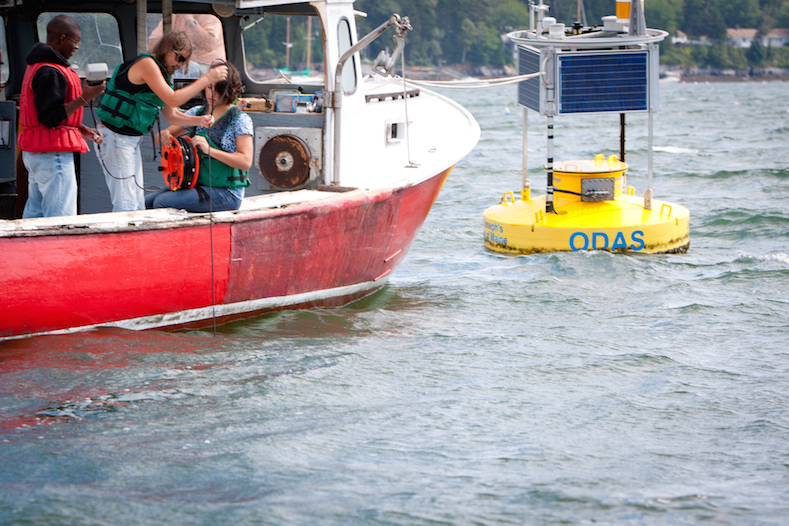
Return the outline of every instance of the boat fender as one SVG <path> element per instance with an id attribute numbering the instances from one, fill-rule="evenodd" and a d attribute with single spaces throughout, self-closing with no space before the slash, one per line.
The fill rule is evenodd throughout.
<path id="1" fill-rule="evenodd" d="M 163 172 L 163 176 L 166 184 L 169 189 L 174 191 L 184 189 L 190 189 L 194 188 L 198 180 L 199 168 L 199 161 L 196 149 L 191 140 L 187 135 L 182 137 L 171 137 L 171 143 L 162 147 L 161 166 L 158 168 Z"/>

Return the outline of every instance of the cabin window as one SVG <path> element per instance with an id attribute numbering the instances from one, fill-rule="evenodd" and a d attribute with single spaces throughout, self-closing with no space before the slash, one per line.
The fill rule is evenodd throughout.
<path id="1" fill-rule="evenodd" d="M 193 44 L 193 51 L 188 67 L 176 70 L 173 76 L 176 79 L 196 79 L 206 73 L 215 59 L 226 60 L 226 53 L 223 29 L 221 21 L 218 17 L 212 14 L 172 14 L 172 29 L 186 32 Z M 148 49 L 150 52 L 163 34 L 162 14 L 148 14 L 147 20 L 148 32 Z"/>
<path id="2" fill-rule="evenodd" d="M 323 32 L 318 18 L 314 16 L 278 15 L 268 13 L 264 15 L 254 15 L 242 22 L 245 65 L 248 76 L 257 81 L 270 81 L 284 76 L 299 84 L 308 77 L 323 77 Z"/>
<path id="3" fill-rule="evenodd" d="M 80 46 L 69 60 L 72 65 L 76 66 L 80 75 L 84 77 L 88 64 L 99 63 L 106 63 L 108 68 L 108 74 L 111 75 L 115 68 L 124 61 L 120 43 L 118 24 L 114 17 L 105 13 L 64 13 L 73 17 L 80 26 L 81 34 Z M 46 42 L 46 26 L 53 18 L 62 13 L 44 12 L 37 19 L 38 38 L 40 42 Z"/>
<path id="4" fill-rule="evenodd" d="M 5 23 L 5 18 L 2 18 L 0 25 L 0 85 L 4 84 L 8 81 L 9 75 L 8 55 L 6 38 Z"/>
<path id="5" fill-rule="evenodd" d="M 356 89 L 356 55 L 354 55 L 343 64 L 342 79 L 342 86 L 344 94 L 352 94 Z M 339 50 L 340 58 L 353 45 L 350 25 L 347 19 L 341 19 L 339 26 Z"/>

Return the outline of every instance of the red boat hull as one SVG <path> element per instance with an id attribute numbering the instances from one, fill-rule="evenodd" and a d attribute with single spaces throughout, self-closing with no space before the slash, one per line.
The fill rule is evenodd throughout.
<path id="1" fill-rule="evenodd" d="M 0 262 L 0 273 L 4 282 L 0 296 L 0 339 L 85 329 L 105 325 L 135 328 L 203 326 L 280 309 L 341 305 L 379 289 L 407 252 L 451 169 L 413 186 L 336 194 L 328 198 L 284 207 L 237 212 L 232 221 L 163 228 L 144 227 L 95 233 L 77 230 L 52 234 L 0 238 L 4 253 L 15 255 Z"/>

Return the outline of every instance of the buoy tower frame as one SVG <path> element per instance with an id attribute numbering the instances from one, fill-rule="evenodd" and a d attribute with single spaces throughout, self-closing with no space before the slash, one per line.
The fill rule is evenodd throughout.
<path id="1" fill-rule="evenodd" d="M 526 253 L 562 250 L 597 250 L 659 252 L 685 252 L 689 245 L 688 222 L 689 214 L 683 206 L 653 201 L 653 113 L 658 110 L 659 44 L 669 35 L 664 31 L 646 28 L 642 4 L 635 0 L 627 24 L 616 16 L 604 17 L 602 26 L 584 27 L 579 21 L 568 28 L 547 15 L 549 7 L 542 3 L 530 5 L 530 30 L 511 32 L 508 37 L 518 45 L 519 75 L 532 75 L 518 85 L 518 104 L 523 107 L 523 183 L 518 204 L 512 192 L 505 193 L 501 203 L 485 211 L 485 244 L 491 250 L 507 253 Z M 554 119 L 560 115 L 620 113 L 620 156 L 554 163 Z M 625 113 L 646 113 L 648 129 L 647 162 L 647 186 L 642 200 L 635 197 L 633 188 L 625 185 Z M 531 200 L 531 183 L 528 176 L 528 109 L 538 112 L 547 119 L 547 186 L 542 211 L 535 208 L 538 199 Z"/>

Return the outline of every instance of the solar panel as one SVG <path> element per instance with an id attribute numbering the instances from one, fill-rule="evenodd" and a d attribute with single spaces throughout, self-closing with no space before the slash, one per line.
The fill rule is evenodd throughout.
<path id="1" fill-rule="evenodd" d="M 558 88 L 557 98 L 559 114 L 614 112 L 619 113 L 648 110 L 648 53 L 644 51 L 610 53 L 558 55 Z"/>
<path id="2" fill-rule="evenodd" d="M 536 77 L 518 83 L 518 103 L 522 106 L 540 112 L 540 77 Z M 518 75 L 532 74 L 540 71 L 540 54 L 527 49 L 523 47 L 519 47 L 518 70 Z"/>

